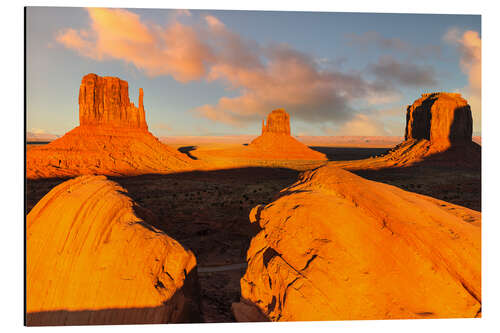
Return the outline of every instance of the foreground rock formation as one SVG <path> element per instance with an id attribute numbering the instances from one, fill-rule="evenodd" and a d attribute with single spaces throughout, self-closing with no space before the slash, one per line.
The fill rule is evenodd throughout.
<path id="1" fill-rule="evenodd" d="M 94 74 L 88 74 L 82 78 L 79 96 L 79 111 L 80 125 L 60 138 L 46 145 L 29 149 L 27 153 L 27 178 L 69 177 L 86 174 L 121 175 L 133 175 L 149 173 L 163 173 L 189 169 L 193 168 L 194 162 L 184 155 L 162 143 L 148 131 L 143 103 L 143 90 L 140 88 L 139 101 L 139 108 L 130 102 L 128 94 L 128 83 L 118 78 L 112 77 L 101 77 Z"/>
<path id="2" fill-rule="evenodd" d="M 278 109 L 272 111 L 267 118 L 267 123 L 263 121 L 262 126 L 262 134 L 256 138 L 247 146 L 230 149 L 199 151 L 194 151 L 191 153 L 201 160 L 209 161 L 212 164 L 219 164 L 230 163 L 248 165 L 260 165 L 258 161 L 281 161 L 285 163 L 292 160 L 317 161 L 326 161 L 327 159 L 324 154 L 311 149 L 291 136 L 290 131 L 290 118 L 284 109 Z"/>
<path id="3" fill-rule="evenodd" d="M 196 259 L 190 251 L 186 251 L 178 242 L 149 224 L 155 217 L 130 199 L 123 188 L 102 176 L 82 176 L 55 186 L 27 215 L 26 264 L 26 304 L 28 325 L 86 325 L 157 323 L 199 321 L 196 279 Z"/>
<path id="4" fill-rule="evenodd" d="M 472 141 L 472 117 L 470 107 L 465 99 L 458 93 L 439 92 L 435 93 L 424 94 L 407 108 L 405 136 L 405 141 L 390 150 L 386 155 L 372 159 L 348 162 L 334 162 L 333 164 L 350 170 L 369 169 L 377 169 L 391 167 L 400 167 L 409 166 L 424 162 L 430 164 L 452 166 L 462 166 L 476 169 L 480 169 L 481 163 L 481 146 Z"/>
<path id="5" fill-rule="evenodd" d="M 272 321 L 342 320 L 416 318 L 480 317 L 481 305 L 481 216 L 478 212 L 428 197 L 404 191 L 396 187 L 363 179 L 347 171 L 329 165 L 305 173 L 297 183 L 283 190 L 280 198 L 268 205 L 255 207 L 250 214 L 250 222 L 259 224 L 262 229 L 252 241 L 247 254 L 248 268 L 241 282 L 243 302 L 232 307 L 236 317 L 245 320 L 258 320 L 259 316 L 247 309 L 251 304 Z"/>

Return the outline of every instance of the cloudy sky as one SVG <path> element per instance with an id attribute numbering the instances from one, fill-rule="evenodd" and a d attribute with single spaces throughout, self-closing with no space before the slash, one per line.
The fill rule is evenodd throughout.
<path id="1" fill-rule="evenodd" d="M 144 88 L 144 104 L 150 131 L 159 136 L 190 135 L 258 134 L 264 116 L 275 108 L 284 108 L 291 114 L 293 135 L 403 135 L 406 107 L 425 92 L 441 91 L 460 92 L 472 106 L 475 134 L 481 133 L 481 17 L 476 15 L 425 15 L 186 10 L 31 7 L 27 11 L 26 51 L 27 99 L 27 130 L 39 133 L 63 134 L 78 125 L 78 95 L 81 78 L 88 73 L 119 77 L 129 82 L 131 100 L 137 104 L 139 87 Z"/>

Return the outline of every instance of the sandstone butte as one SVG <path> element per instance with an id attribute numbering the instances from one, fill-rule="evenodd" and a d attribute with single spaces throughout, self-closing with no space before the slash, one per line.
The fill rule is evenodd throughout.
<path id="1" fill-rule="evenodd" d="M 241 281 L 242 302 L 233 304 L 232 309 L 236 319 L 242 321 L 261 321 L 266 319 L 278 321 L 345 320 L 413 318 L 444 318 L 479 317 L 481 312 L 481 213 L 425 196 L 405 191 L 393 186 L 364 179 L 342 169 L 328 165 L 304 173 L 295 184 L 281 191 L 281 197 L 266 206 L 257 206 L 250 212 L 250 221 L 259 225 L 261 230 L 253 239 L 247 253 L 248 268 Z"/>
<path id="2" fill-rule="evenodd" d="M 405 141 L 393 148 L 385 155 L 374 158 L 357 161 L 341 162 L 329 162 L 335 165 L 349 170 L 368 169 L 378 169 L 390 167 L 403 167 L 423 163 L 450 166 L 462 166 L 479 170 L 481 166 L 481 146 L 472 141 L 472 119 L 471 110 L 466 100 L 462 98 L 460 94 L 456 93 L 437 92 L 424 94 L 411 105 L 407 106 L 406 118 Z"/>
<path id="3" fill-rule="evenodd" d="M 195 150 L 191 153 L 201 160 L 209 162 L 212 165 L 217 165 L 222 166 L 226 164 L 246 164 L 250 165 L 259 164 L 260 161 L 267 165 L 265 161 L 276 161 L 279 165 L 279 161 L 301 160 L 308 161 L 326 161 L 327 159 L 324 154 L 311 149 L 291 136 L 290 125 L 290 117 L 284 109 L 275 109 L 267 116 L 267 122 L 263 121 L 262 126 L 262 134 L 253 140 L 249 145 L 236 148 L 228 149 Z"/>
<path id="4" fill-rule="evenodd" d="M 139 206 L 127 196 L 126 190 L 103 176 L 80 176 L 56 186 L 31 210 L 27 217 L 26 260 L 26 296 L 27 324 L 31 326 L 58 325 L 88 325 L 156 323 L 199 321 L 199 312 L 196 282 L 196 260 L 193 254 L 167 235 L 149 224 L 155 217 L 150 212 Z"/>
<path id="5" fill-rule="evenodd" d="M 135 106 L 129 99 L 127 82 L 115 77 L 101 77 L 95 74 L 88 74 L 83 77 L 80 87 L 79 96 L 79 119 L 80 125 L 61 137 L 46 145 L 34 148 L 28 150 L 26 160 L 28 179 L 59 177 L 69 177 L 86 174 L 121 175 L 133 175 L 149 173 L 165 173 L 182 170 L 192 169 L 195 161 L 162 143 L 148 131 L 143 102 L 143 89 L 139 89 L 139 107 Z"/>

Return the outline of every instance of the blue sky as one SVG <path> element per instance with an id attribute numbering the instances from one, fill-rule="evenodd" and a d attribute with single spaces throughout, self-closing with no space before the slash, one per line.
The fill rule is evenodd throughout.
<path id="1" fill-rule="evenodd" d="M 380 14 L 285 12 L 178 10 L 154 9 L 96 9 L 49 7 L 30 7 L 27 12 L 26 50 L 27 80 L 27 128 L 32 131 L 63 134 L 78 125 L 78 94 L 81 78 L 88 73 L 119 77 L 129 82 L 131 100 L 137 104 L 138 88 L 143 87 L 147 122 L 151 131 L 158 136 L 179 135 L 259 134 L 262 119 L 274 108 L 284 107 L 291 114 L 293 135 L 402 135 L 404 131 L 405 108 L 424 92 L 437 91 L 459 91 L 470 102 L 473 112 L 475 133 L 480 134 L 480 65 L 481 19 L 478 15 Z"/>

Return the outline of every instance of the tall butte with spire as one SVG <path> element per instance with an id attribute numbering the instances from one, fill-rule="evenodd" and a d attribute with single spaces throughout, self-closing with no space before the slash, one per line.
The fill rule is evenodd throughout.
<path id="1" fill-rule="evenodd" d="M 291 136 L 290 123 L 290 115 L 283 109 L 275 109 L 267 117 L 267 122 L 263 120 L 262 125 L 262 134 L 251 142 L 248 147 L 252 152 L 265 158 L 291 160 L 295 159 L 300 160 L 326 160 L 326 155 L 311 149 Z"/>
<path id="2" fill-rule="evenodd" d="M 162 143 L 148 131 L 148 127 L 145 119 L 144 98 L 143 88 L 139 88 L 139 104 L 137 108 L 130 100 L 128 82 L 116 77 L 102 77 L 95 74 L 87 74 L 82 79 L 79 91 L 79 119 L 80 125 L 67 133 L 62 137 L 44 146 L 28 149 L 27 154 L 27 178 L 32 179 L 38 178 L 67 177 L 88 174 L 119 175 L 135 175 L 149 173 L 164 173 L 192 169 L 196 162 L 175 150 Z"/>
<path id="3" fill-rule="evenodd" d="M 143 89 L 139 88 L 139 108 L 129 101 L 129 93 L 128 82 L 115 77 L 101 77 L 95 74 L 88 74 L 83 77 L 80 87 L 79 98 L 79 114 L 80 126 L 118 127 L 119 128 L 135 128 L 147 130 L 148 128 L 145 118 L 145 114 L 143 102 Z"/>

